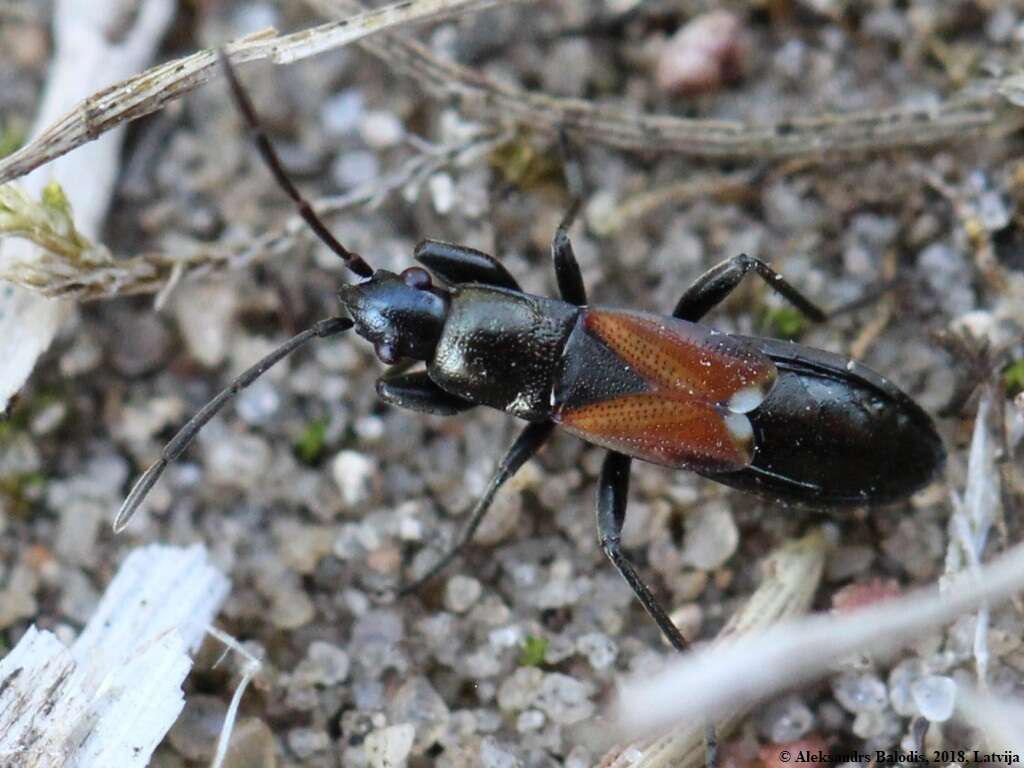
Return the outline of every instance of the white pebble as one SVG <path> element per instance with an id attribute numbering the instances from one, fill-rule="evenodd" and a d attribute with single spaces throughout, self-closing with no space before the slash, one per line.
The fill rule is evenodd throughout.
<path id="1" fill-rule="evenodd" d="M 373 461 L 361 453 L 349 450 L 343 450 L 336 455 L 332 462 L 331 469 L 333 478 L 341 493 L 343 503 L 349 508 L 357 506 L 371 497 L 375 469 Z"/>
<path id="2" fill-rule="evenodd" d="M 955 681 L 950 677 L 938 675 L 930 675 L 915 682 L 911 687 L 912 696 L 923 717 L 932 722 L 943 722 L 949 719 L 954 711 L 957 687 Z"/>
<path id="3" fill-rule="evenodd" d="M 364 745 L 369 764 L 375 768 L 396 768 L 405 764 L 411 751 L 415 735 L 415 729 L 412 724 L 404 723 L 373 731 L 366 738 Z"/>
<path id="4" fill-rule="evenodd" d="M 359 127 L 361 136 L 368 146 L 375 149 L 387 148 L 397 145 L 402 139 L 404 135 L 404 128 L 397 116 L 390 112 L 378 110 L 367 112 Z"/>
<path id="5" fill-rule="evenodd" d="M 842 674 L 835 678 L 832 683 L 833 692 L 838 702 L 848 711 L 856 713 L 880 710 L 888 703 L 888 693 L 886 685 L 878 676 L 870 673 L 860 674 L 851 672 Z"/>
<path id="6" fill-rule="evenodd" d="M 738 531 L 730 509 L 724 506 L 708 504 L 688 514 L 685 521 L 685 543 L 682 555 L 682 563 L 704 570 L 709 570 L 719 567 L 735 552 L 739 539 Z"/>
<path id="7" fill-rule="evenodd" d="M 461 575 L 454 575 L 447 581 L 444 596 L 444 603 L 446 608 L 455 613 L 465 613 L 478 600 L 482 592 L 482 585 L 477 579 Z"/>

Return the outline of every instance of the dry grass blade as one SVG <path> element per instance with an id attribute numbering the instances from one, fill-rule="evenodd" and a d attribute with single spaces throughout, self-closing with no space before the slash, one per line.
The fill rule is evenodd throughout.
<path id="1" fill-rule="evenodd" d="M 95 93 L 20 149 L 0 162 L 0 184 L 17 178 L 122 124 L 151 113 L 207 82 L 216 70 L 217 60 L 213 50 L 203 50 L 186 57 L 159 65 Z M 494 5 L 503 0 L 412 0 L 397 3 L 371 11 L 362 11 L 351 17 L 287 35 L 278 35 L 272 29 L 236 41 L 225 46 L 233 61 L 242 62 L 265 59 L 281 63 L 293 62 L 404 24 L 427 21 L 456 13 Z M 521 2 L 525 0 L 504 0 L 504 2 Z"/>
<path id="2" fill-rule="evenodd" d="M 1024 720 L 1024 703 L 1018 699 L 1010 699 L 982 693 L 962 685 L 958 690 L 957 699 L 958 712 L 965 720 L 985 734 L 984 745 L 991 750 L 1000 749 L 1009 751 L 1007 763 L 1013 760 L 1012 755 L 1024 755 L 1024 732 L 1021 728 L 1021 724 Z"/>
<path id="3" fill-rule="evenodd" d="M 974 94 L 954 97 L 924 109 L 888 109 L 800 117 L 777 123 L 748 123 L 737 121 L 698 119 L 606 107 L 585 99 L 560 98 L 495 82 L 466 67 L 435 57 L 425 46 L 394 34 L 363 42 L 363 47 L 424 86 L 431 93 L 480 118 L 499 123 L 519 123 L 552 133 L 568 128 L 589 140 L 631 150 L 679 152 L 698 157 L 774 158 L 841 153 L 855 153 L 960 142 L 980 134 L 1010 132 L 1024 120 L 1019 104 L 1019 90 L 1010 87 L 1021 78 L 1007 77 Z M 326 15 L 350 14 L 362 7 L 356 0 L 307 0 Z"/>
<path id="4" fill-rule="evenodd" d="M 15 184 L 0 185 L 0 242 L 6 237 L 26 239 L 41 247 L 31 260 L 9 260 L 0 265 L 0 280 L 29 289 L 48 297 L 62 297 L 85 301 L 159 292 L 162 299 L 181 279 L 224 268 L 241 268 L 268 257 L 290 252 L 300 238 L 310 236 L 302 217 L 294 215 L 284 223 L 244 243 L 201 245 L 175 253 L 147 252 L 128 258 L 115 258 L 105 246 L 92 242 L 77 230 L 68 202 L 57 184 L 51 185 L 38 202 L 32 199 Z M 481 134 L 457 145 L 435 146 L 420 143 L 418 152 L 397 168 L 344 194 L 313 201 L 313 207 L 322 218 L 361 205 L 373 205 L 397 189 L 418 186 L 431 174 L 443 167 L 467 161 L 507 140 L 506 134 Z"/>
<path id="5" fill-rule="evenodd" d="M 742 608 L 735 613 L 716 638 L 715 643 L 729 642 L 733 637 L 757 632 L 776 623 L 805 613 L 811 604 L 820 582 L 829 546 L 826 536 L 820 529 L 799 540 L 787 543 L 768 556 L 763 564 L 764 581 Z M 600 763 L 600 768 L 699 768 L 705 759 L 702 728 L 693 721 L 674 729 L 666 735 L 637 742 L 611 752 Z M 727 736 L 745 715 L 747 708 L 737 707 L 716 723 L 719 736 Z"/>

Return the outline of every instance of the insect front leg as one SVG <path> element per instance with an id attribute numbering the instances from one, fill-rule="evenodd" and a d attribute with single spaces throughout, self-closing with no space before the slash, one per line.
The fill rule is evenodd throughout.
<path id="1" fill-rule="evenodd" d="M 632 590 L 644 608 L 656 623 L 664 636 L 678 652 L 685 651 L 690 646 L 663 608 L 637 573 L 634 567 L 621 550 L 621 535 L 628 499 L 629 481 L 632 458 L 616 452 L 609 452 L 602 466 L 597 495 L 597 522 L 600 546 Z M 717 738 L 714 726 L 708 723 L 705 727 L 706 768 L 715 768 L 717 761 Z"/>
<path id="2" fill-rule="evenodd" d="M 815 322 L 824 322 L 828 315 L 763 261 L 745 254 L 741 254 L 720 263 L 706 272 L 691 285 L 679 300 L 673 312 L 674 317 L 693 322 L 699 321 L 705 314 L 725 299 L 740 283 L 745 276 L 752 271 L 762 278 L 768 286 L 786 299 L 807 318 Z"/>
<path id="3" fill-rule="evenodd" d="M 516 280 L 501 263 L 488 254 L 469 247 L 433 240 L 423 240 L 414 249 L 414 258 L 450 284 L 463 283 L 478 283 L 506 288 L 521 292 L 521 288 Z"/>
<path id="4" fill-rule="evenodd" d="M 405 595 L 416 590 L 443 570 L 459 553 L 472 537 L 501 487 L 521 468 L 523 464 L 538 452 L 552 433 L 554 426 L 553 422 L 531 423 L 521 433 L 499 464 L 484 493 L 472 509 L 464 528 L 452 548 L 441 557 L 428 571 L 411 583 L 402 587 L 396 592 L 400 595 Z"/>
<path id="5" fill-rule="evenodd" d="M 475 404 L 451 394 L 441 388 L 430 379 L 426 371 L 405 372 L 405 366 L 395 366 L 399 371 L 390 371 L 376 381 L 376 391 L 380 399 L 389 404 L 405 409 L 437 415 L 454 415 L 473 408 Z"/>

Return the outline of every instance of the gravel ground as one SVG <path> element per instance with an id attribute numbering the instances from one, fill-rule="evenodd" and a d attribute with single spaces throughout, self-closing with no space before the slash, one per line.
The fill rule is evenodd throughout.
<path id="1" fill-rule="evenodd" d="M 596 545 L 592 505 L 602 452 L 560 435 L 508 485 L 464 556 L 417 595 L 382 606 L 371 595 L 440 556 L 518 427 L 504 414 L 481 410 L 445 420 L 384 407 L 373 391 L 382 366 L 355 336 L 322 341 L 279 366 L 239 397 L 165 476 L 125 535 L 114 538 L 108 524 L 132 478 L 156 456 L 161 444 L 235 373 L 295 332 L 336 311 L 335 286 L 352 279 L 327 249 L 304 236 L 283 254 L 179 284 L 161 312 L 145 297 L 83 305 L 0 428 L 0 652 L 13 645 L 31 622 L 70 638 L 83 625 L 121 557 L 138 542 L 205 543 L 235 583 L 219 624 L 265 659 L 264 671 L 243 702 L 234 766 L 590 766 L 611 746 L 606 712 L 619 678 L 661 665 L 672 654 Z M 1012 139 L 962 142 L 953 148 L 764 166 L 699 163 L 668 154 L 642 156 L 585 144 L 586 220 L 572 235 L 593 302 L 667 312 L 685 287 L 712 263 L 742 251 L 763 257 L 824 306 L 837 307 L 893 282 L 878 300 L 823 327 L 807 327 L 754 280 L 709 318 L 724 331 L 800 337 L 806 344 L 862 357 L 936 414 L 981 364 L 985 340 L 1021 361 L 1022 305 L 1024 167 Z M 551 2 L 494 11 L 413 34 L 436 50 L 504 80 L 566 96 L 621 100 L 639 109 L 748 120 L 932 102 L 976 78 L 1014 67 L 1024 33 L 1024 12 L 1010 2 L 756 2 L 701 37 L 715 42 L 696 64 L 667 45 L 676 30 L 715 4 L 684 0 L 643 5 L 607 0 L 590 3 Z M 240 245 L 283 221 L 291 212 L 248 143 L 220 81 L 132 126 L 120 186 L 103 241 L 116 253 Z M 290 67 L 246 66 L 241 73 L 283 157 L 310 196 L 337 194 L 383 175 L 433 146 L 456 144 L 473 126 L 368 55 L 350 47 Z M 331 220 L 338 237 L 377 267 L 403 269 L 420 237 L 451 240 L 496 253 L 529 292 L 555 293 L 548 246 L 566 201 L 555 150 L 546 137 L 520 131 L 499 149 L 436 172 Z M 821 523 L 820 514 L 765 503 L 687 474 L 637 464 L 624 543 L 689 636 L 710 639 L 758 584 L 758 562 L 771 549 Z M 850 663 L 828 680 L 759 705 L 725 747 L 736 766 L 773 765 L 778 745 L 799 740 L 840 751 L 909 747 L 915 721 L 939 720 L 953 680 L 973 679 L 973 616 L 892 656 Z M 861 589 L 870 601 L 941 577 L 949 545 L 947 485 L 939 483 L 902 505 L 828 519 L 838 541 L 816 607 L 826 610 Z M 0 132 L 16 136 L 32 113 L 48 55 L 48 3 L 38 0 L 24 18 L 0 23 Z M 167 768 L 207 763 L 238 673 L 212 643 L 190 678 L 187 710 L 153 763 Z M 292 31 L 318 20 L 297 3 L 183 3 L 166 58 L 269 25 Z M 607 233 L 625 201 L 666 184 L 736 168 L 768 171 L 756 182 L 679 205 L 661 205 Z M 991 616 L 989 680 L 996 691 L 1019 693 L 1024 665 L 1022 613 L 1011 607 Z M 975 406 L 969 402 L 938 424 L 951 452 L 949 482 L 959 488 Z M 1006 517 L 989 546 L 993 551 L 1019 539 L 1020 474 L 1006 473 Z M 928 728 L 926 744 L 962 749 L 979 743 L 956 719 Z M 1000 401 L 1024 386 L 1020 363 L 997 379 Z M 966 350 L 952 355 L 939 336 L 969 333 Z M 1011 443 L 1022 433 L 1009 404 Z"/>

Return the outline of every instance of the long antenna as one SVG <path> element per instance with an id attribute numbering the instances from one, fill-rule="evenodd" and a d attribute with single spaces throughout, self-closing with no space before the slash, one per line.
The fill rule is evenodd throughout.
<path id="1" fill-rule="evenodd" d="M 359 276 L 367 278 L 373 276 L 373 270 L 359 254 L 349 250 L 336 239 L 289 177 L 277 153 L 264 130 L 253 105 L 241 83 L 224 49 L 218 47 L 217 54 L 219 61 L 225 72 L 236 106 L 246 122 L 249 131 L 264 162 L 268 167 L 278 184 L 293 201 L 299 213 L 315 233 L 317 237 L 345 261 L 346 266 Z"/>
<path id="2" fill-rule="evenodd" d="M 334 317 L 319 321 L 310 328 L 293 337 L 241 374 L 197 412 L 162 449 L 160 458 L 151 465 L 138 479 L 123 503 L 114 520 L 113 527 L 115 534 L 122 531 L 169 464 L 177 458 L 188 446 L 207 422 L 223 408 L 230 399 L 253 382 L 278 362 L 312 339 L 335 335 L 351 328 L 354 322 L 347 318 Z"/>

